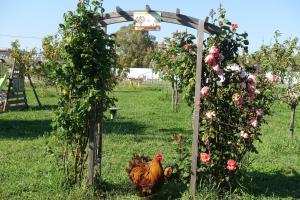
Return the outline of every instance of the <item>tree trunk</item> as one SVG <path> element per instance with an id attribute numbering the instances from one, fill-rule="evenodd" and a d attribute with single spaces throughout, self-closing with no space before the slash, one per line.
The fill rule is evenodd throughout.
<path id="1" fill-rule="evenodd" d="M 172 81 L 172 100 L 171 98 L 172 104 L 172 110 L 174 113 L 175 107 L 175 88 L 174 81 Z"/>
<path id="2" fill-rule="evenodd" d="M 178 87 L 178 83 L 176 79 L 175 84 L 175 112 L 178 112 L 178 100 L 179 96 Z"/>
<path id="3" fill-rule="evenodd" d="M 294 129 L 295 115 L 296 105 L 292 105 L 291 107 L 291 111 L 290 126 L 291 135 L 293 138 L 294 134 Z"/>

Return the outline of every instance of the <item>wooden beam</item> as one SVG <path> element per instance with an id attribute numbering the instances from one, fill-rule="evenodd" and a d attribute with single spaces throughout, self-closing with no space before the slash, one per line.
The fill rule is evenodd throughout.
<path id="1" fill-rule="evenodd" d="M 119 13 L 121 13 L 123 11 L 118 5 L 116 8 L 116 12 Z"/>
<path id="2" fill-rule="evenodd" d="M 162 22 L 171 23 L 186 26 L 197 30 L 198 26 L 199 19 L 189 16 L 181 14 L 179 9 L 177 9 L 176 13 L 167 12 L 161 11 L 154 11 L 150 9 L 152 8 L 146 6 L 146 10 L 148 9 L 149 11 L 156 12 L 160 12 L 161 14 Z M 139 12 L 142 10 L 129 11 L 125 11 L 120 8 L 117 12 L 109 13 L 104 15 L 99 21 L 99 23 L 103 26 L 107 26 L 111 24 L 133 21 L 133 16 L 134 12 Z M 207 33 L 211 34 L 220 33 L 221 29 L 217 26 L 214 25 L 207 22 L 205 24 L 204 32 Z M 179 10 L 179 15 L 178 13 Z"/>
<path id="3" fill-rule="evenodd" d="M 195 198 L 196 194 L 196 190 L 197 184 L 196 186 L 197 176 L 197 169 L 198 165 L 197 164 L 199 151 L 198 147 L 199 133 L 199 122 L 200 108 L 199 104 L 201 96 L 200 92 L 201 88 L 202 66 L 203 47 L 204 31 L 204 21 L 200 20 L 199 21 L 198 31 L 197 38 L 197 58 L 196 73 L 195 94 L 194 102 L 193 121 L 193 130 L 192 151 L 192 158 L 191 171 L 190 190 L 192 197 Z"/>
<path id="4" fill-rule="evenodd" d="M 150 6 L 148 5 L 146 5 L 145 8 L 146 12 L 148 12 L 148 14 L 151 10 Z"/>
<path id="5" fill-rule="evenodd" d="M 209 19 L 209 17 L 206 17 L 205 19 L 205 23 L 208 23 Z"/>
<path id="6" fill-rule="evenodd" d="M 42 107 L 42 105 L 40 101 L 36 91 L 35 88 L 34 84 L 33 83 L 29 74 L 28 73 L 27 77 L 29 81 L 31 87 L 33 91 L 37 102 L 40 108 Z"/>
<path id="7" fill-rule="evenodd" d="M 180 9 L 178 7 L 176 10 L 176 15 L 179 16 L 180 14 Z"/>

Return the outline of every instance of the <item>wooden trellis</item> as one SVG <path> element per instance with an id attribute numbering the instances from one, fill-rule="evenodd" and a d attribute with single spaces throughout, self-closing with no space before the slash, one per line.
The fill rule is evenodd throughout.
<path id="1" fill-rule="evenodd" d="M 196 175 L 198 155 L 199 122 L 199 110 L 200 110 L 198 102 L 200 101 L 201 78 L 202 70 L 202 61 L 203 43 L 204 33 L 213 34 L 220 33 L 221 29 L 218 27 L 208 22 L 208 18 L 204 20 L 199 19 L 185 15 L 181 14 L 179 9 L 176 9 L 176 13 L 152 10 L 150 6 L 146 5 L 145 10 L 127 11 L 122 10 L 120 7 L 116 7 L 116 12 L 106 14 L 99 20 L 99 24 L 103 27 L 106 32 L 106 26 L 113 24 L 125 22 L 134 21 L 133 16 L 135 12 L 152 12 L 161 13 L 161 22 L 176 24 L 181 25 L 192 28 L 197 30 L 197 60 L 196 73 L 195 96 L 194 100 L 193 123 L 192 159 L 190 189 L 192 196 L 195 197 L 196 191 Z M 94 175 L 94 169 L 98 170 L 98 172 L 101 172 L 102 143 L 102 135 L 103 131 L 102 124 L 103 119 L 101 118 L 96 121 L 94 127 L 90 130 L 89 145 L 89 161 L 88 180 L 88 184 L 92 184 Z"/>

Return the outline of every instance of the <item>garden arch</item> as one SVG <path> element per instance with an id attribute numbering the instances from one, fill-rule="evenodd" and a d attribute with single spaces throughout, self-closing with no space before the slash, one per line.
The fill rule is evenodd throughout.
<path id="1" fill-rule="evenodd" d="M 195 196 L 196 190 L 196 176 L 198 153 L 199 122 L 199 113 L 200 107 L 197 105 L 200 100 L 201 79 L 202 69 L 202 62 L 203 42 L 204 32 L 210 34 L 214 34 L 222 32 L 220 28 L 208 22 L 208 17 L 204 20 L 199 19 L 185 15 L 181 14 L 179 9 L 177 7 L 176 13 L 160 11 L 151 10 L 150 6 L 146 5 L 144 12 L 157 12 L 161 13 L 161 21 L 167 23 L 177 24 L 192 28 L 197 30 L 197 60 L 196 73 L 195 96 L 194 100 L 193 123 L 193 129 L 192 152 L 191 176 L 190 185 L 190 190 L 193 196 Z M 102 132 L 101 119 L 97 124 L 97 128 L 94 129 L 97 133 L 93 136 L 90 135 L 89 152 L 89 159 L 88 180 L 89 184 L 93 182 L 93 176 L 94 166 L 99 169 L 101 162 L 101 156 L 102 152 L 101 148 L 102 144 Z M 108 25 L 119 23 L 134 21 L 133 16 L 135 12 L 141 12 L 141 10 L 127 11 L 122 10 L 120 7 L 116 7 L 116 12 L 108 13 L 106 14 L 99 20 L 99 24 L 104 28 L 105 32 Z M 97 149 L 97 154 L 95 150 L 95 149 Z"/>

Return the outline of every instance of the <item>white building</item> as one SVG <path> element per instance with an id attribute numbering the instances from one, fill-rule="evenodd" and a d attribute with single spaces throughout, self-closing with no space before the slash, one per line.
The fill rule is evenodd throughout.
<path id="1" fill-rule="evenodd" d="M 129 73 L 127 75 L 128 80 L 130 78 L 143 78 L 145 80 L 158 80 L 159 78 L 159 74 L 153 72 L 151 68 L 129 68 Z"/>

